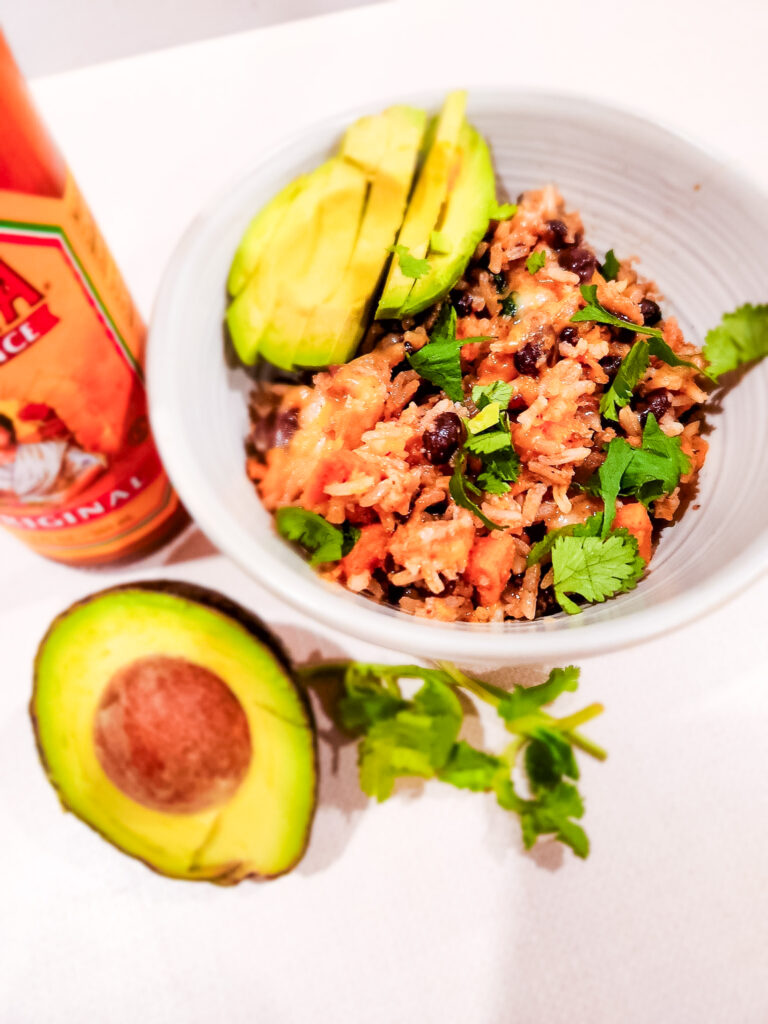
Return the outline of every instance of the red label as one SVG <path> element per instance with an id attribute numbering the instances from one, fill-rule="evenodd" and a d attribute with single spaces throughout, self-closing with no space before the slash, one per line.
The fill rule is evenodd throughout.
<path id="1" fill-rule="evenodd" d="M 51 330 L 59 321 L 57 317 L 52 314 L 45 302 L 32 312 L 26 319 L 6 333 L 0 336 L 0 365 L 7 362 L 28 349 L 32 345 Z"/>
<path id="2" fill-rule="evenodd" d="M 128 476 L 113 483 L 109 489 L 95 495 L 90 495 L 81 503 L 70 505 L 67 509 L 60 511 L 52 510 L 43 514 L 11 515 L 0 513 L 0 524 L 27 530 L 51 530 L 62 529 L 94 521 L 120 508 L 149 486 L 161 474 L 162 468 L 156 452 L 152 451 L 146 461 Z"/>

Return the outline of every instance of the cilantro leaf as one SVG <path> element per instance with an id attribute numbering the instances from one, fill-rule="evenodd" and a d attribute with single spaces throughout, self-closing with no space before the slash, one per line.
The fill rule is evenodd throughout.
<path id="1" fill-rule="evenodd" d="M 606 537 L 615 517 L 615 504 L 617 496 L 634 496 L 647 507 L 652 501 L 675 490 L 682 475 L 690 472 L 690 461 L 682 451 L 680 437 L 668 437 L 660 428 L 653 414 L 649 414 L 644 428 L 641 447 L 635 448 L 622 438 L 614 438 L 606 448 L 606 458 L 596 475 L 585 485 L 589 491 L 602 497 L 604 505 L 602 537 Z"/>
<path id="2" fill-rule="evenodd" d="M 391 795 L 395 779 L 402 776 L 433 777 L 447 762 L 456 740 L 463 716 L 460 704 L 453 690 L 440 679 L 428 679 L 411 701 L 407 702 L 390 716 L 378 719 L 368 729 L 360 744 L 358 761 L 361 787 L 366 794 L 382 802 Z"/>
<path id="3" fill-rule="evenodd" d="M 430 270 L 430 264 L 427 259 L 419 258 L 412 256 L 408 247 L 401 244 L 392 245 L 386 250 L 397 256 L 400 269 L 405 277 L 413 279 L 417 279 L 427 274 Z"/>
<path id="4" fill-rule="evenodd" d="M 477 485 L 488 493 L 503 494 L 509 491 L 511 483 L 518 478 L 520 470 L 520 460 L 513 446 L 506 409 L 512 394 L 512 386 L 503 381 L 496 381 L 489 385 L 473 387 L 473 399 L 480 410 L 477 415 L 466 421 L 467 435 L 463 445 L 463 450 L 479 457 L 482 462 L 482 468 L 477 478 Z"/>
<path id="5" fill-rule="evenodd" d="M 497 428 L 474 435 L 468 435 L 464 443 L 464 447 L 467 452 L 481 456 L 490 454 L 510 448 L 510 438 L 509 431 L 502 428 Z"/>
<path id="6" fill-rule="evenodd" d="M 607 537 L 615 518 L 616 510 L 616 500 L 621 490 L 624 474 L 636 451 L 624 438 L 615 438 L 608 445 L 606 451 L 606 458 L 598 471 L 597 476 L 598 485 L 594 492 L 602 496 L 604 507 L 600 535 L 603 538 Z"/>
<path id="7" fill-rule="evenodd" d="M 636 342 L 623 359 L 611 385 L 601 398 L 599 409 L 601 415 L 610 421 L 618 421 L 618 408 L 625 406 L 630 402 L 636 387 L 645 374 L 650 362 L 650 354 L 648 346 L 643 340 Z"/>
<path id="8" fill-rule="evenodd" d="M 497 380 L 488 385 L 474 385 L 472 391 L 472 400 L 479 411 L 492 402 L 496 402 L 501 408 L 506 409 L 509 405 L 513 392 L 513 385 L 503 380 Z"/>
<path id="9" fill-rule="evenodd" d="M 765 357 L 768 353 L 768 304 L 757 305 L 745 304 L 734 311 L 724 315 L 719 325 L 709 331 L 706 336 L 703 353 L 709 364 L 709 371 L 714 379 L 743 365 Z"/>
<path id="10" fill-rule="evenodd" d="M 516 204 L 508 203 L 499 204 L 496 200 L 491 205 L 489 213 L 489 220 L 502 221 L 512 218 L 517 212 L 518 208 Z"/>
<path id="11" fill-rule="evenodd" d="M 449 485 L 449 492 L 456 505 L 469 510 L 490 530 L 502 529 L 504 528 L 487 517 L 469 495 L 469 490 L 479 496 L 482 492 L 465 476 L 466 454 L 462 451 L 456 456 L 452 475 Z"/>
<path id="12" fill-rule="evenodd" d="M 339 560 L 351 551 L 360 536 L 360 530 L 346 522 L 340 527 L 331 524 L 318 514 L 296 506 L 287 506 L 277 510 L 275 517 L 277 530 L 285 539 L 297 543 L 311 553 L 310 564 L 315 565 Z"/>
<path id="13" fill-rule="evenodd" d="M 477 477 L 478 484 L 486 493 L 501 494 L 507 493 L 510 489 L 510 484 L 515 482 L 519 476 L 521 464 L 517 452 L 512 449 L 500 451 L 486 455 L 483 459 L 483 468 Z"/>
<path id="14" fill-rule="evenodd" d="M 575 854 L 581 858 L 587 858 L 589 851 L 589 841 L 582 827 L 570 819 L 583 817 L 584 806 L 575 786 L 561 781 L 554 789 L 543 791 L 536 802 L 527 802 L 520 813 L 524 845 L 527 849 L 531 849 L 540 835 L 554 835 L 558 840 L 571 848 Z"/>
<path id="15" fill-rule="evenodd" d="M 603 519 L 603 513 L 596 513 L 589 517 L 583 524 L 573 524 L 549 530 L 542 539 L 532 546 L 527 559 L 527 567 L 537 564 L 549 555 L 556 540 L 562 536 L 600 536 Z"/>
<path id="16" fill-rule="evenodd" d="M 507 287 L 507 283 L 506 276 L 502 273 L 501 273 L 491 275 L 491 276 L 498 294 L 503 294 Z"/>
<path id="17" fill-rule="evenodd" d="M 594 537 L 559 537 L 551 549 L 555 596 L 562 608 L 569 614 L 579 614 L 580 608 L 566 595 L 578 594 L 591 603 L 601 603 L 607 598 L 635 587 L 645 568 L 645 563 L 638 553 L 637 540 L 624 529 L 612 533 L 605 539 Z"/>
<path id="18" fill-rule="evenodd" d="M 717 379 L 706 369 L 703 369 L 692 362 L 680 358 L 663 339 L 652 337 L 647 342 L 650 354 L 671 366 L 684 366 L 692 369 L 714 381 Z"/>
<path id="19" fill-rule="evenodd" d="M 633 450 L 633 454 L 622 476 L 620 493 L 637 496 L 638 500 L 647 506 L 649 502 L 665 494 L 671 493 L 677 486 L 681 475 L 690 472 L 690 461 L 682 451 L 680 437 L 668 437 L 660 428 L 653 414 L 649 414 L 644 428 L 641 448 Z"/>
<path id="20" fill-rule="evenodd" d="M 601 269 L 603 277 L 607 281 L 616 280 L 620 269 L 620 262 L 615 255 L 614 250 L 611 249 L 607 251 L 604 262 Z"/>
<path id="21" fill-rule="evenodd" d="M 543 789 L 551 788 L 557 785 L 564 776 L 575 780 L 579 779 L 579 771 L 571 744 L 561 732 L 548 725 L 538 725 L 529 731 L 530 742 L 525 749 L 525 768 L 533 793 L 539 793 Z"/>
<path id="22" fill-rule="evenodd" d="M 468 789 L 477 792 L 490 791 L 500 773 L 508 772 L 508 768 L 503 759 L 486 753 L 473 747 L 461 739 L 454 747 L 448 760 L 437 776 L 442 780 L 458 788 Z"/>
<path id="23" fill-rule="evenodd" d="M 497 711 L 508 727 L 515 724 L 515 720 L 527 718 L 547 704 L 551 703 L 564 692 L 572 692 L 577 691 L 580 671 L 575 665 L 564 668 L 553 668 L 544 684 L 525 687 L 515 683 L 512 691 L 502 693 L 498 700 Z"/>
<path id="24" fill-rule="evenodd" d="M 535 275 L 539 270 L 543 268 L 546 262 L 546 250 L 540 250 L 531 253 L 526 261 L 526 268 L 531 275 Z"/>
<path id="25" fill-rule="evenodd" d="M 412 368 L 418 372 L 420 376 L 442 389 L 449 398 L 457 402 L 464 400 L 460 358 L 461 343 L 456 338 L 456 310 L 447 302 L 442 308 L 431 333 L 429 342 L 420 349 L 408 355 L 408 360 Z"/>
<path id="26" fill-rule="evenodd" d="M 597 285 L 581 285 L 580 292 L 586 303 L 585 307 L 577 311 L 571 318 L 571 322 L 594 322 L 606 324 L 663 340 L 661 329 L 638 325 L 622 319 L 609 311 L 597 301 Z"/>
<path id="27" fill-rule="evenodd" d="M 517 313 L 518 307 L 518 293 L 513 291 L 501 302 L 501 315 L 508 317 L 512 317 Z"/>

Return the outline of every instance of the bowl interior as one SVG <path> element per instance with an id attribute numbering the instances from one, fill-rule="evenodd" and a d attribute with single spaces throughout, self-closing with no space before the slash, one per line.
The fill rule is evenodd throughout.
<path id="1" fill-rule="evenodd" d="M 440 624 L 407 616 L 326 584 L 278 537 L 244 472 L 243 439 L 247 430 L 248 375 L 225 364 L 222 326 L 227 269 L 241 233 L 254 212 L 288 180 L 325 159 L 353 115 L 347 114 L 265 155 L 262 164 L 198 217 L 180 244 L 161 287 L 150 335 L 148 372 L 152 421 L 161 454 L 185 504 L 212 540 L 263 583 L 317 619 L 373 641 L 420 655 L 482 661 L 510 657 L 525 660 L 589 653 L 634 642 L 688 621 L 745 585 L 768 561 L 768 451 L 762 441 L 768 395 L 768 364 L 754 368 L 708 412 L 710 451 L 696 494 L 680 523 L 664 532 L 647 578 L 632 592 L 571 617 L 561 614 L 533 622 L 496 625 Z M 746 301 L 760 302 L 768 275 L 768 203 L 761 193 L 708 154 L 662 128 L 620 111 L 568 97 L 495 93 L 470 96 L 470 118 L 492 145 L 501 194 L 514 198 L 521 190 L 554 182 L 570 207 L 581 210 L 588 238 L 600 256 L 612 246 L 620 256 L 638 255 L 640 272 L 656 281 L 665 297 L 665 313 L 677 315 L 686 336 L 700 344 L 723 313 Z M 413 99 L 435 109 L 438 95 Z"/>

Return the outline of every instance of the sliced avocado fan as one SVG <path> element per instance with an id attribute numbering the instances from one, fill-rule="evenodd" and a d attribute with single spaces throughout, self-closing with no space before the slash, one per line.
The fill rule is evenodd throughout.
<path id="1" fill-rule="evenodd" d="M 389 266 L 374 317 L 401 319 L 423 311 L 446 295 L 464 271 L 487 227 L 494 197 L 494 173 L 487 143 L 465 119 L 466 92 L 451 92 L 425 135 L 426 113 L 400 105 L 355 121 L 346 131 L 337 156 L 284 188 L 250 223 L 234 257 L 227 285 L 233 300 L 225 316 L 235 350 L 244 364 L 253 365 L 259 357 L 286 370 L 323 367 L 352 359 L 368 326 L 382 278 Z M 399 254 L 389 259 L 395 240 L 413 258 L 426 261 L 429 269 L 416 277 L 405 274 Z M 425 154 L 411 194 L 419 153 Z"/>
<path id="2" fill-rule="evenodd" d="M 160 873 L 174 878 L 232 884 L 248 877 L 270 878 L 290 870 L 304 854 L 316 802 L 316 753 L 311 713 L 280 645 L 254 616 L 221 595 L 187 584 L 152 581 L 102 591 L 72 606 L 54 621 L 39 648 L 30 709 L 42 763 L 63 805 L 117 847 Z"/>

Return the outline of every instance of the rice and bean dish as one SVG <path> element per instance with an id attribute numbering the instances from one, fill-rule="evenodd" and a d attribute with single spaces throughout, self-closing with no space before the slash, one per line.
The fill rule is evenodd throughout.
<path id="1" fill-rule="evenodd" d="M 253 390 L 247 469 L 267 509 L 302 508 L 345 530 L 343 558 L 320 565 L 324 577 L 403 611 L 440 620 L 481 622 L 532 618 L 632 587 L 650 560 L 659 528 L 675 519 L 707 456 L 701 416 L 704 357 L 683 335 L 675 318 L 663 316 L 657 286 L 638 275 L 630 258 L 619 262 L 611 251 L 601 265 L 586 241 L 580 213 L 568 210 L 552 186 L 523 194 L 511 216 L 491 223 L 460 281 L 443 302 L 410 319 L 374 322 L 356 359 L 297 382 L 269 380 Z M 445 394 L 444 359 L 425 361 L 431 342 L 448 351 L 452 341 L 460 369 L 460 393 Z M 593 593 L 579 583 L 579 573 L 591 577 L 589 552 L 603 552 L 612 539 L 609 579 Z M 556 551 L 570 539 L 577 586 L 556 586 Z M 640 355 L 639 377 L 627 397 L 627 357 L 633 349 Z M 614 451 L 620 486 L 599 474 Z M 615 492 L 612 523 L 601 522 L 610 488 Z M 588 318 L 590 299 L 607 323 Z"/>

